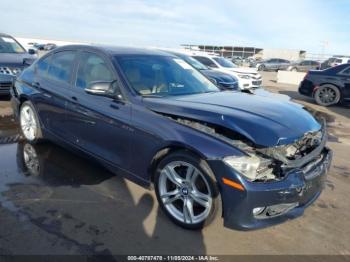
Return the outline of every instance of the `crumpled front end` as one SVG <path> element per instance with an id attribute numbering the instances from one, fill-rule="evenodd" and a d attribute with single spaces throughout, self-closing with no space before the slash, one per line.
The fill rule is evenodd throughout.
<path id="1" fill-rule="evenodd" d="M 279 223 L 299 216 L 303 214 L 305 208 L 315 201 L 320 194 L 323 188 L 327 173 L 331 165 L 332 157 L 332 151 L 325 146 L 327 139 L 327 131 L 324 123 L 321 130 L 307 133 L 300 139 L 291 144 L 269 148 L 250 148 L 251 152 L 245 148 L 245 152 L 251 155 L 248 158 L 258 159 L 255 172 L 248 172 L 244 173 L 246 169 L 240 169 L 236 162 L 230 163 L 230 161 L 209 161 L 212 168 L 215 174 L 220 174 L 218 180 L 220 184 L 224 208 L 224 224 L 226 227 L 244 230 L 255 229 Z M 245 190 L 240 190 L 227 186 L 223 181 L 223 177 L 242 185 Z"/>
<path id="2" fill-rule="evenodd" d="M 179 117 L 171 117 L 177 122 L 213 136 L 222 141 L 230 144 L 245 153 L 245 156 L 229 156 L 222 159 L 212 159 L 207 160 L 215 175 L 220 186 L 223 203 L 224 226 L 244 230 L 259 228 L 278 223 L 302 215 L 305 208 L 315 201 L 322 191 L 326 175 L 330 167 L 332 159 L 332 151 L 325 146 L 327 141 L 327 133 L 325 121 L 321 120 L 321 130 L 308 132 L 290 144 L 278 145 L 271 147 L 263 147 L 255 145 L 239 134 L 225 128 Z M 229 183 L 240 186 L 231 187 Z"/>

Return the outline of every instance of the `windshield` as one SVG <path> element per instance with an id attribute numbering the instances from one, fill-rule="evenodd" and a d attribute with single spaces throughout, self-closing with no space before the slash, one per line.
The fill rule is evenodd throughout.
<path id="1" fill-rule="evenodd" d="M 223 67 L 230 68 L 235 68 L 238 66 L 236 65 L 230 61 L 222 57 L 213 57 L 213 59 Z"/>
<path id="2" fill-rule="evenodd" d="M 25 51 L 20 44 L 17 43 L 16 40 L 11 37 L 3 36 L 1 37 L 0 38 L 0 53 L 24 53 Z"/>
<path id="3" fill-rule="evenodd" d="M 116 56 L 115 58 L 122 70 L 132 88 L 138 93 L 143 96 L 162 96 L 185 95 L 221 91 L 200 73 L 182 59 L 178 58 L 162 56 Z"/>

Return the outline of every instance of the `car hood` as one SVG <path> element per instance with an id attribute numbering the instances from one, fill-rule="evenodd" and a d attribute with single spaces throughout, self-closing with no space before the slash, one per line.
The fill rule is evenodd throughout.
<path id="1" fill-rule="evenodd" d="M 224 73 L 218 71 L 210 70 L 201 70 L 202 73 L 206 76 L 210 78 L 216 79 L 215 80 L 219 83 L 230 83 L 237 82 L 237 80 L 234 76 Z"/>
<path id="2" fill-rule="evenodd" d="M 36 57 L 27 53 L 18 53 L 14 54 L 10 53 L 0 53 L 0 66 L 19 67 L 24 67 L 33 62 L 36 58 Z"/>
<path id="3" fill-rule="evenodd" d="M 321 126 L 310 113 L 304 110 L 302 106 L 289 101 L 230 91 L 191 95 L 166 97 L 162 98 L 144 98 L 143 101 L 146 107 L 155 112 L 182 117 L 209 123 L 225 127 L 241 134 L 259 146 L 268 147 L 292 143 L 297 139 L 301 138 L 306 133 L 320 130 Z"/>

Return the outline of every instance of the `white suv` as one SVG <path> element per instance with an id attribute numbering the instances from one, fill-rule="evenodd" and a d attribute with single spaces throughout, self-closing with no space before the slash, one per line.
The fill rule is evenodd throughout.
<path id="1" fill-rule="evenodd" d="M 350 57 L 334 57 L 330 59 L 334 60 L 330 63 L 330 66 L 332 67 L 342 64 L 350 63 Z"/>
<path id="2" fill-rule="evenodd" d="M 202 54 L 196 53 L 198 54 L 192 54 L 193 59 L 194 58 L 203 64 L 211 68 L 211 69 L 227 73 L 232 75 L 238 79 L 239 87 L 241 90 L 248 89 L 257 88 L 261 87 L 262 81 L 262 76 L 258 73 L 256 69 L 251 68 L 239 67 L 230 61 L 222 57 L 214 55 L 206 54 Z"/>

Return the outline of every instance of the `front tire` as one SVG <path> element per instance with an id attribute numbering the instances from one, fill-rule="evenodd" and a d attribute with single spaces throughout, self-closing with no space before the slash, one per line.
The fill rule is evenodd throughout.
<path id="1" fill-rule="evenodd" d="M 341 95 L 340 90 L 335 86 L 330 84 L 326 84 L 319 87 L 314 94 L 314 96 L 316 103 L 322 106 L 330 106 L 336 104 L 340 101 Z"/>
<path id="2" fill-rule="evenodd" d="M 31 143 L 36 143 L 40 141 L 43 138 L 39 120 L 35 109 L 32 103 L 28 101 L 26 101 L 21 105 L 19 117 L 20 119 L 20 125 L 22 133 L 22 134 L 27 141 Z"/>
<path id="3" fill-rule="evenodd" d="M 187 229 L 200 229 L 209 224 L 216 218 L 220 217 L 222 213 L 222 203 L 215 177 L 208 165 L 205 161 L 186 151 L 179 151 L 170 154 L 161 160 L 157 168 L 154 180 L 157 199 L 161 208 L 170 219 L 176 224 Z"/>
<path id="4" fill-rule="evenodd" d="M 261 65 L 258 67 L 258 71 L 265 71 L 266 67 L 265 69 L 265 65 Z"/>

